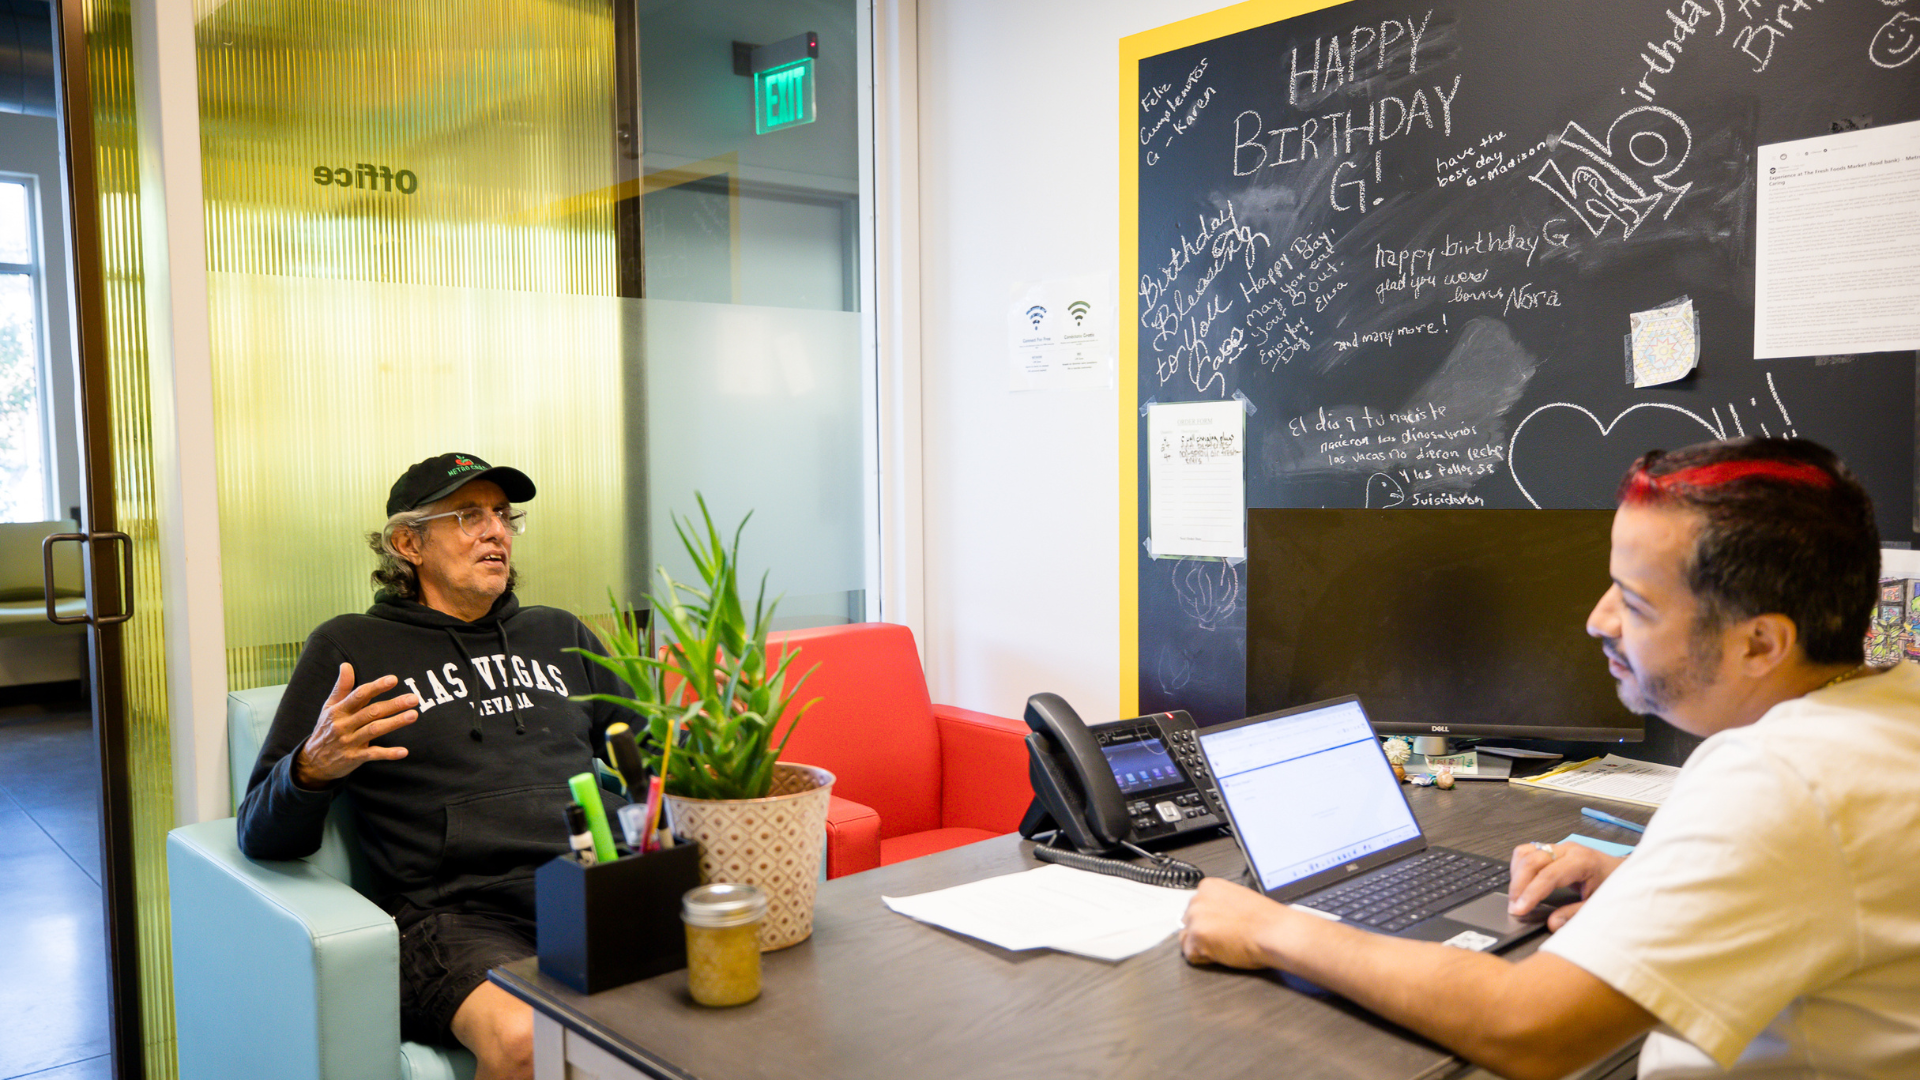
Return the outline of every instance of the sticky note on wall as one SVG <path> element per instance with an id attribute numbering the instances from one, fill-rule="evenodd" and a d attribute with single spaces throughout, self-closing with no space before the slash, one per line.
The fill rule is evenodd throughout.
<path id="1" fill-rule="evenodd" d="M 1628 342 L 1631 360 L 1633 385 L 1637 388 L 1674 382 L 1692 372 L 1697 365 L 1699 353 L 1698 318 L 1690 299 L 1683 298 L 1664 306 L 1630 314 Z"/>

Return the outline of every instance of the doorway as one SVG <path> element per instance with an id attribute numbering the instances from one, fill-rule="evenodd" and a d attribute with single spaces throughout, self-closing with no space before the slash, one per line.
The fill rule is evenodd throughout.
<path id="1" fill-rule="evenodd" d="M 0 1 L 0 923 L 10 927 L 8 955 L 0 959 L 0 1009 L 6 1009 L 8 1037 L 0 1043 L 0 1078 L 142 1077 L 147 1073 L 143 1035 L 122 660 L 131 592 L 125 570 L 132 540 L 113 530 L 118 517 L 112 453 L 128 444 L 111 431 L 114 398 L 108 377 L 95 143 L 85 59 L 86 24 L 75 2 Z"/>

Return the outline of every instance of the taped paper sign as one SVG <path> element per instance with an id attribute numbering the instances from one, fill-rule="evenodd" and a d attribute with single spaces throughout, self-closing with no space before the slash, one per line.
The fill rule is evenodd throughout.
<path id="1" fill-rule="evenodd" d="M 1633 384 L 1636 388 L 1670 383 L 1684 377 L 1695 369 L 1699 354 L 1698 317 L 1689 299 L 1683 299 L 1658 308 L 1629 315 L 1630 332 L 1629 336 L 1633 373 Z"/>
<path id="2" fill-rule="evenodd" d="M 1114 287 L 1107 275 L 1099 274 L 1052 281 L 1016 284 L 1007 313 L 1010 389 L 1017 391 L 1044 389 L 1108 389 L 1112 387 L 1114 344 Z"/>
<path id="3" fill-rule="evenodd" d="M 1219 402 L 1156 404 L 1148 410 L 1150 525 L 1151 531 L 1149 551 L 1152 557 L 1197 556 L 1237 559 L 1245 558 L 1244 408 L 1238 399 Z"/>

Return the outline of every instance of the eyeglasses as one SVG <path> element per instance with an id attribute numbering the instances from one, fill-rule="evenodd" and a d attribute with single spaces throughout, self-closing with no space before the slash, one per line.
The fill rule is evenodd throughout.
<path id="1" fill-rule="evenodd" d="M 527 515 L 525 511 L 479 507 L 470 507 L 433 515 L 419 519 L 418 524 L 422 525 L 440 518 L 455 517 L 462 532 L 471 537 L 479 537 L 485 533 L 489 522 L 498 519 L 508 533 L 517 535 L 525 532 Z"/>

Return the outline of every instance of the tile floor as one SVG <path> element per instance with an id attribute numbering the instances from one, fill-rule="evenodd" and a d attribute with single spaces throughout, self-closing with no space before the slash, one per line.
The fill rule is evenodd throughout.
<path id="1" fill-rule="evenodd" d="M 106 1014 L 107 984 L 96 809 L 97 781 L 89 712 L 75 691 L 16 695 L 0 705 L 0 929 L 0 1080 L 106 1080 L 111 1076 L 110 1039 Z"/>

